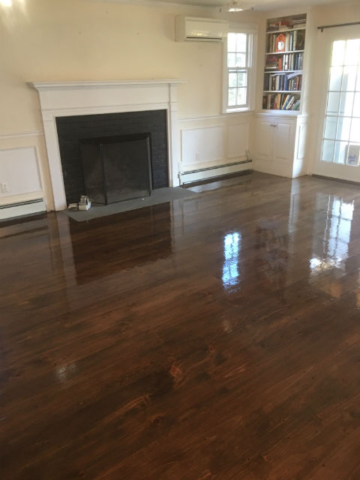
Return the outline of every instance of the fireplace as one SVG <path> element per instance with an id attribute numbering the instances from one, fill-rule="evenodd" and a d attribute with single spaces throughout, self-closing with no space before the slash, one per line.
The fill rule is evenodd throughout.
<path id="1" fill-rule="evenodd" d="M 56 119 L 66 198 L 67 203 L 78 202 L 81 195 L 88 195 L 94 202 L 105 204 L 150 195 L 150 190 L 169 186 L 168 175 L 168 147 L 166 110 L 157 110 L 155 111 L 131 112 L 69 117 L 60 117 Z"/>
<path id="2" fill-rule="evenodd" d="M 47 185 L 47 209 L 64 210 L 68 203 L 77 202 L 85 190 L 85 185 L 81 157 L 81 141 L 95 138 L 150 133 L 151 173 L 152 189 L 170 186 L 179 186 L 180 140 L 177 122 L 177 86 L 185 81 L 173 79 L 153 79 L 145 80 L 55 82 L 30 83 L 39 93 L 45 136 L 51 185 Z M 130 130 L 136 124 L 136 130 Z M 151 129 L 156 125 L 155 131 Z"/>
<path id="3" fill-rule="evenodd" d="M 81 156 L 86 194 L 93 202 L 107 205 L 125 200 L 134 199 L 151 195 L 151 182 L 150 167 L 151 163 L 150 148 L 150 134 L 145 134 L 116 137 L 107 137 L 81 141 Z"/>

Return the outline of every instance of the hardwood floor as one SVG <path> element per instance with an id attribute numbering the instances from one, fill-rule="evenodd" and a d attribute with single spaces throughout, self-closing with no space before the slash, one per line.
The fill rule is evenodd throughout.
<path id="1" fill-rule="evenodd" d="M 84 479 L 113 480 L 357 480 L 360 476 L 360 192 L 357 186 L 307 177 L 293 180 L 259 174 L 225 181 L 223 188 L 195 187 L 202 193 L 195 197 L 78 224 L 62 214 L 51 214 L 20 223 L 12 222 L 0 229 L 1 285 L 0 312 L 1 341 L 0 386 L 0 477 L 5 480 L 61 480 Z"/>

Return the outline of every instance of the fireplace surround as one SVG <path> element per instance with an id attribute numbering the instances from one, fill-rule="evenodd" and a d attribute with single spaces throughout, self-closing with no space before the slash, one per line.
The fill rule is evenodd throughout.
<path id="1" fill-rule="evenodd" d="M 39 93 L 51 182 L 53 197 L 53 201 L 48 202 L 47 209 L 64 210 L 67 206 L 67 196 L 65 190 L 64 175 L 61 158 L 57 123 L 61 117 L 69 117 L 105 114 L 125 113 L 164 110 L 166 117 L 167 141 L 167 180 L 169 186 L 179 186 L 179 134 L 177 122 L 177 86 L 185 81 L 172 79 L 168 80 L 143 80 L 96 82 L 30 83 Z"/>
<path id="2" fill-rule="evenodd" d="M 98 143 L 106 145 L 116 142 L 121 142 L 121 138 L 129 140 L 133 136 L 149 136 L 150 152 L 150 167 L 151 185 L 153 189 L 169 187 L 169 179 L 167 121 L 167 110 L 149 110 L 151 111 L 117 113 L 64 117 L 57 117 L 56 122 L 66 198 L 67 204 L 77 202 L 81 195 L 87 194 L 94 200 L 86 187 L 86 178 L 82 156 L 82 152 L 86 144 L 88 153 Z M 135 155 L 132 162 L 137 162 L 140 168 L 141 158 Z M 110 146 L 102 147 L 109 150 Z M 118 159 L 119 167 L 122 160 Z M 118 148 L 121 157 L 120 144 Z"/>

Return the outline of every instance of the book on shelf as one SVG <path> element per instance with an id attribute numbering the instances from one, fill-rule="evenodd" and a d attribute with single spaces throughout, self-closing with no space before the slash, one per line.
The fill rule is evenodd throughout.
<path id="1" fill-rule="evenodd" d="M 302 83 L 302 74 L 297 73 L 289 74 L 280 73 L 278 74 L 272 73 L 268 75 L 265 75 L 264 80 L 264 91 L 301 91 Z"/>
<path id="2" fill-rule="evenodd" d="M 284 110 L 288 111 L 293 110 L 291 111 L 299 110 L 301 101 L 300 101 L 299 97 L 289 93 L 288 94 L 280 93 L 272 94 L 274 93 L 270 93 L 263 96 L 263 109 L 268 110 Z"/>
<path id="3" fill-rule="evenodd" d="M 265 65 L 266 70 L 281 70 L 282 68 L 282 58 L 278 56 L 268 56 L 266 59 L 266 67 Z"/>
<path id="4" fill-rule="evenodd" d="M 305 30 L 294 30 L 296 31 L 277 34 L 272 34 L 268 36 L 267 41 L 267 52 L 269 53 L 286 51 L 287 52 L 291 51 L 304 50 L 305 44 Z"/>
<path id="5" fill-rule="evenodd" d="M 303 53 L 296 53 L 292 54 L 275 55 L 273 56 L 271 55 L 267 56 L 265 66 L 265 70 L 274 71 L 302 70 L 303 66 Z"/>

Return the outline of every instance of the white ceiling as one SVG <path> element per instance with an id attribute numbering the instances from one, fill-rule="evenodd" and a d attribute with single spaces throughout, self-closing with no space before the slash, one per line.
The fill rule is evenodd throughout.
<path id="1" fill-rule="evenodd" d="M 245 8 L 254 8 L 255 10 L 262 11 L 271 10 L 279 8 L 286 8 L 316 5 L 321 5 L 335 3 L 345 3 L 345 0 L 235 0 L 238 6 Z M 210 7 L 219 7 L 233 3 L 233 0 L 153 0 L 155 4 L 159 2 L 168 3 L 172 3 L 197 6 Z M 348 2 L 356 2 L 360 0 L 346 0 Z"/>

